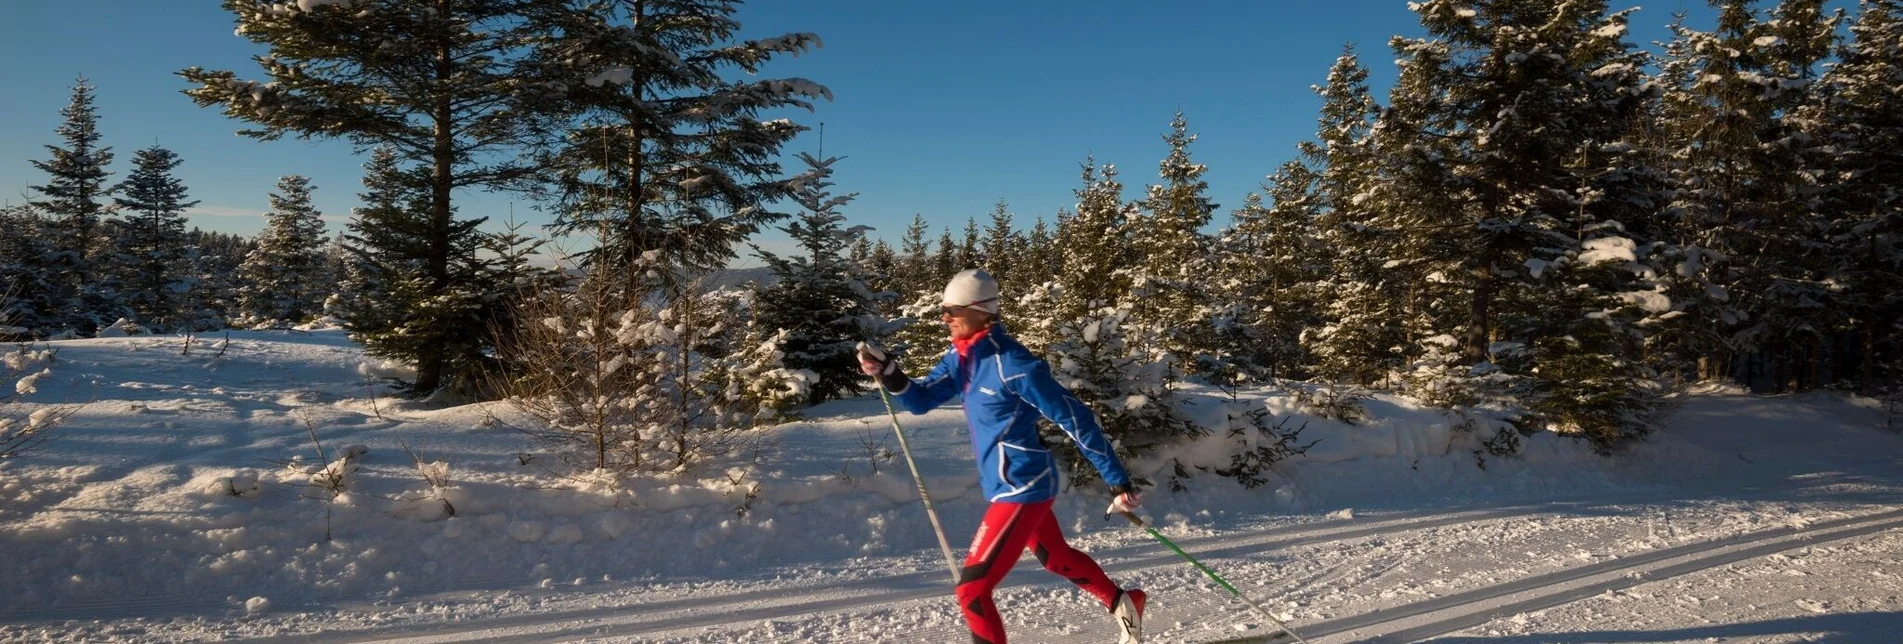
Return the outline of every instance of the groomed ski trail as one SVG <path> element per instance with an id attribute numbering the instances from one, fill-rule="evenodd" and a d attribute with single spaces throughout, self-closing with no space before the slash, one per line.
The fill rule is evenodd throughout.
<path id="1" fill-rule="evenodd" d="M 897 641 L 962 641 L 963 628 L 949 608 L 940 606 L 950 594 L 937 571 L 927 569 L 909 574 L 793 588 L 787 587 L 497 619 L 477 625 L 416 625 L 387 630 L 341 632 L 250 641 L 289 642 L 367 641 L 412 644 L 459 642 L 660 641 Z M 1455 592 L 1431 599 L 1321 620 L 1284 615 L 1311 642 L 1408 642 L 1456 631 L 1510 615 L 1560 605 L 1604 593 L 1797 548 L 1903 529 L 1903 510 L 1887 504 L 1853 516 L 1694 541 Z M 1224 560 L 1305 547 L 1392 539 L 1419 532 L 1546 519 L 1592 507 L 1586 503 L 1551 503 L 1458 511 L 1412 511 L 1282 526 L 1241 536 L 1219 535 L 1177 539 L 1183 546 L 1221 570 Z M 1258 636 L 1231 639 L 1180 632 L 1193 625 L 1260 622 L 1215 589 L 1202 587 L 1179 559 L 1151 543 L 1133 541 L 1128 545 L 1096 552 L 1108 572 L 1118 580 L 1160 576 L 1177 578 L 1166 602 L 1157 602 L 1147 620 L 1158 642 L 1268 642 L 1276 639 Z M 1074 595 L 1040 614 L 1013 614 L 1013 630 L 1047 643 L 1098 642 L 1113 630 L 1106 614 L 1045 574 L 1028 557 L 999 593 Z M 1340 571 L 1322 569 L 1284 580 L 1282 591 L 1313 589 L 1341 579 Z M 868 619 L 901 622 L 886 630 L 851 627 Z M 1284 605 L 1271 589 L 1263 589 L 1273 611 Z M 1259 624 L 1252 633 L 1267 634 Z"/>

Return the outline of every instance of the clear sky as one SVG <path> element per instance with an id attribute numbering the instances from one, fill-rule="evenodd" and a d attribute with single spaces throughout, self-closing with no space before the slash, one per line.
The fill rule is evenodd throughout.
<path id="1" fill-rule="evenodd" d="M 961 228 L 968 217 L 984 222 L 996 200 L 1006 199 L 1021 227 L 1073 204 L 1085 155 L 1119 166 L 1129 199 L 1140 195 L 1167 149 L 1162 139 L 1174 111 L 1182 110 L 1198 139 L 1191 154 L 1206 166 L 1219 223 L 1313 132 L 1319 100 L 1313 93 L 1344 44 L 1355 43 L 1378 93 L 1394 78 L 1390 36 L 1420 34 L 1414 15 L 1398 0 L 1025 1 L 758 0 L 740 6 L 743 38 L 802 31 L 820 34 L 824 49 L 773 63 L 762 75 L 806 77 L 832 88 L 836 100 L 790 116 L 805 125 L 825 124 L 824 154 L 846 157 L 835 166 L 835 191 L 860 193 L 842 212 L 894 244 L 915 212 L 935 227 Z M 74 79 L 83 74 L 96 85 L 104 142 L 114 148 L 113 182 L 128 174 L 133 151 L 159 142 L 185 160 L 178 173 L 201 205 L 191 213 L 196 227 L 249 234 L 262 229 L 267 194 L 282 174 L 311 176 L 319 206 L 336 232 L 357 202 L 362 159 L 343 142 L 289 140 L 266 143 L 234 135 L 240 124 L 190 102 L 175 71 L 188 66 L 236 70 L 244 79 L 262 77 L 249 57 L 262 51 L 233 33 L 234 18 L 211 0 L 3 0 L 0 14 L 0 201 L 21 202 L 44 176 L 27 162 L 46 159 Z M 1639 9 L 1628 41 L 1651 50 L 1676 11 L 1690 11 L 1694 28 L 1708 29 L 1709 11 L 1700 0 L 1665 0 Z M 463 196 L 459 214 L 542 223 L 548 219 L 529 204 L 501 194 Z M 808 132 L 788 151 L 814 151 L 818 137 Z M 759 241 L 773 251 L 785 235 L 770 230 Z M 759 264 L 744 254 L 738 265 Z"/>

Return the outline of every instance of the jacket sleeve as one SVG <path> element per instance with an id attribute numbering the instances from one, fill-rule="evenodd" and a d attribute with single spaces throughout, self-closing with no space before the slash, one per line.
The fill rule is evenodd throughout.
<path id="1" fill-rule="evenodd" d="M 923 414 L 943 404 L 955 396 L 958 390 L 954 376 L 956 367 L 955 352 L 948 350 L 936 366 L 921 380 L 913 380 L 902 390 L 895 394 L 902 405 L 913 414 Z"/>
<path id="2" fill-rule="evenodd" d="M 1074 441 L 1085 458 L 1093 464 L 1110 487 L 1131 486 L 1131 480 L 1102 429 L 1095 414 L 1066 388 L 1055 380 L 1046 361 L 1025 355 L 1017 361 L 1022 368 L 1007 383 L 1007 388 L 1038 410 L 1044 417 L 1052 421 Z"/>

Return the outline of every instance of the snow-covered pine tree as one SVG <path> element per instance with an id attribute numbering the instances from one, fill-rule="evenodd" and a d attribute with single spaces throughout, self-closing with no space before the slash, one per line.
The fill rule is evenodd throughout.
<path id="1" fill-rule="evenodd" d="M 981 243 L 981 230 L 974 218 L 968 218 L 955 260 L 960 270 L 985 267 L 988 259 Z"/>
<path id="2" fill-rule="evenodd" d="M 269 199 L 266 229 L 258 236 L 258 247 L 250 253 L 238 268 L 241 281 L 238 325 L 255 328 L 282 327 L 301 323 L 319 314 L 334 282 L 324 273 L 326 236 L 321 216 L 311 201 L 312 187 L 308 178 L 296 174 L 281 178 Z"/>
<path id="3" fill-rule="evenodd" d="M 657 289 L 678 295 L 677 279 L 721 267 L 734 256 L 734 247 L 759 229 L 785 216 L 768 209 L 779 199 L 790 196 L 805 177 L 782 177 L 777 153 L 805 128 L 784 119 L 765 120 L 760 115 L 784 108 L 812 108 L 811 101 L 832 98 L 826 87 L 802 78 L 752 78 L 770 61 L 784 54 L 796 56 L 821 46 L 818 35 L 802 33 L 738 41 L 737 3 L 726 0 L 607 0 L 595 2 L 533 2 L 529 30 L 536 34 L 530 66 L 551 107 L 561 115 L 565 136 L 548 140 L 538 156 L 553 189 L 554 233 L 595 235 L 599 245 L 583 254 L 590 270 L 609 270 L 622 277 L 630 294 Z M 671 269 L 649 272 L 629 269 L 651 251 Z"/>
<path id="4" fill-rule="evenodd" d="M 1188 148 L 1198 137 L 1189 133 L 1186 119 L 1179 110 L 1172 119 L 1170 132 L 1163 137 L 1170 151 L 1159 165 L 1160 183 L 1149 186 L 1141 205 L 1144 215 L 1137 220 L 1136 251 L 1142 259 L 1130 301 L 1134 313 L 1131 324 L 1162 342 L 1161 350 L 1173 369 L 1200 374 L 1226 370 L 1226 357 L 1219 353 L 1212 323 L 1212 297 L 1206 281 L 1211 276 L 1213 239 L 1201 231 L 1210 221 L 1218 205 L 1207 197 L 1206 167 L 1193 161 Z"/>
<path id="5" fill-rule="evenodd" d="M 1036 273 L 1032 273 L 1019 280 L 1025 287 L 1038 282 L 1038 278 L 1031 275 L 1053 274 L 1062 271 L 1059 255 L 1055 252 L 1051 229 L 1042 217 L 1038 217 L 1026 238 L 1023 250 L 1022 265 L 1032 267 Z M 1060 211 L 1060 219 L 1067 215 Z"/>
<path id="6" fill-rule="evenodd" d="M 176 154 L 165 148 L 155 145 L 135 153 L 133 169 L 117 188 L 119 195 L 115 200 L 123 214 L 119 226 L 123 233 L 117 251 L 127 261 L 115 271 L 120 281 L 119 287 L 136 316 L 136 321 L 158 332 L 186 327 L 180 321 L 195 317 L 179 296 L 193 286 L 186 262 L 196 252 L 186 244 L 185 211 L 199 202 L 187 200 L 187 187 L 172 174 L 182 162 Z"/>
<path id="7" fill-rule="evenodd" d="M 960 265 L 958 248 L 949 228 L 943 228 L 933 257 L 933 264 L 934 274 L 932 280 L 927 287 L 928 290 L 941 290 L 946 282 L 961 269 Z"/>
<path id="8" fill-rule="evenodd" d="M 850 202 L 857 194 L 830 194 L 832 166 L 840 157 L 819 159 L 803 152 L 798 157 L 809 166 L 808 177 L 792 197 L 805 210 L 783 228 L 804 254 L 785 257 L 754 248 L 779 279 L 756 295 L 755 311 L 761 328 L 787 330 L 783 340 L 786 368 L 810 371 L 818 376 L 808 390 L 807 403 L 812 404 L 857 395 L 870 383 L 859 371 L 854 347 L 858 341 L 881 339 L 887 332 L 858 266 L 845 255 L 849 244 L 869 229 L 859 226 L 847 228 L 838 208 Z"/>
<path id="9" fill-rule="evenodd" d="M 1313 187 L 1316 175 L 1301 161 L 1290 161 L 1270 177 L 1266 187 L 1274 205 L 1265 206 L 1259 193 L 1249 192 L 1242 207 L 1231 214 L 1233 222 L 1219 237 L 1217 247 L 1217 291 L 1228 295 L 1211 305 L 1215 306 L 1214 347 L 1223 360 L 1206 365 L 1203 374 L 1222 383 L 1248 379 L 1301 377 L 1300 367 L 1307 363 L 1301 344 L 1303 332 L 1318 325 L 1316 289 L 1320 263 L 1314 231 L 1317 219 Z"/>
<path id="10" fill-rule="evenodd" d="M 516 406 L 541 422 L 534 432 L 559 448 L 577 469 L 623 474 L 690 475 L 733 457 L 744 457 L 763 438 L 756 429 L 786 420 L 804 399 L 813 374 L 783 368 L 782 336 L 757 326 L 744 295 L 731 290 L 683 289 L 681 298 L 639 300 L 620 310 L 613 294 L 623 288 L 612 271 L 588 274 L 575 289 L 542 289 L 520 309 L 523 321 L 498 347 L 498 357 L 512 368 L 500 372 L 496 385 Z M 657 262 L 637 269 L 658 270 L 669 265 Z"/>
<path id="11" fill-rule="evenodd" d="M 885 240 L 881 239 L 874 244 L 863 267 L 868 285 L 876 297 L 876 309 L 880 316 L 887 318 L 899 318 L 898 305 L 900 295 L 896 288 L 895 277 L 899 271 L 897 254 Z"/>
<path id="12" fill-rule="evenodd" d="M 1075 215 L 1063 220 L 1057 231 L 1054 251 L 1061 254 L 1063 269 L 1019 296 L 1008 295 L 1002 314 L 1017 338 L 1049 361 L 1056 379 L 1068 387 L 1099 416 L 1106 432 L 1124 456 L 1136 456 L 1199 431 L 1178 414 L 1176 394 L 1169 388 L 1175 377 L 1162 352 L 1154 329 L 1133 328 L 1130 289 L 1137 253 L 1131 227 L 1138 217 L 1137 205 L 1125 202 L 1114 165 L 1097 166 L 1092 158 L 1082 164 L 1083 187 L 1075 191 L 1078 199 Z M 1065 455 L 1071 484 L 1084 484 L 1096 477 L 1059 429 L 1044 422 L 1040 427 L 1053 450 Z M 1172 483 L 1190 473 L 1180 467 L 1172 474 Z"/>
<path id="13" fill-rule="evenodd" d="M 1311 202 L 1316 214 L 1316 260 L 1325 262 L 1326 270 L 1318 291 L 1330 295 L 1319 302 L 1319 326 L 1304 333 L 1303 348 L 1312 358 L 1313 373 L 1327 380 L 1366 385 L 1401 369 L 1405 355 L 1399 349 L 1407 344 L 1406 314 L 1414 287 L 1421 282 L 1406 261 L 1393 262 L 1400 228 L 1386 227 L 1376 197 L 1382 185 L 1373 126 L 1380 111 L 1366 84 L 1368 73 L 1351 46 L 1333 62 L 1325 83 L 1314 88 L 1323 101 L 1318 118 L 1316 138 L 1297 147 L 1315 176 Z"/>
<path id="14" fill-rule="evenodd" d="M 45 145 L 52 158 L 45 161 L 31 160 L 33 166 L 48 175 L 47 184 L 30 187 L 43 198 L 30 203 L 54 223 L 53 245 L 63 266 L 59 269 L 62 307 L 58 324 L 82 335 L 91 336 L 100 325 L 114 320 L 100 318 L 118 313 L 120 308 L 109 290 L 95 283 L 94 250 L 102 245 L 99 237 L 102 218 L 109 213 L 111 189 L 107 167 L 113 158 L 110 146 L 101 146 L 93 85 L 81 76 L 74 85 L 70 102 L 60 112 L 65 121 L 56 129 L 65 146 Z"/>
<path id="15" fill-rule="evenodd" d="M 942 288 L 943 284 L 939 279 L 937 269 L 934 264 L 931 245 L 927 238 L 928 227 L 921 214 L 916 213 L 901 240 L 897 253 L 892 290 L 898 293 L 900 302 L 911 302 L 920 292 Z"/>
<path id="16" fill-rule="evenodd" d="M 66 262 L 55 248 L 53 222 L 42 216 L 30 205 L 0 206 L 0 297 L 5 299 L 6 307 L 0 311 L 8 327 L 25 330 L 6 333 L 0 340 L 22 341 L 54 334 L 62 327 L 62 317 L 67 301 L 62 296 L 59 280 Z"/>
<path id="17" fill-rule="evenodd" d="M 1642 415 L 1610 415 L 1585 412 L 1579 400 L 1642 400 L 1653 385 L 1643 369 L 1630 368 L 1637 354 L 1604 313 L 1621 295 L 1570 279 L 1548 286 L 1539 277 L 1554 265 L 1594 266 L 1594 255 L 1631 262 L 1637 242 L 1593 213 L 1594 177 L 1612 167 L 1644 104 L 1643 57 L 1622 41 L 1628 12 L 1609 13 L 1604 2 L 1554 2 L 1519 0 L 1473 3 L 1432 0 L 1415 5 L 1428 37 L 1395 41 L 1404 66 L 1432 88 L 1425 94 L 1395 97 L 1396 110 L 1411 118 L 1381 125 L 1406 127 L 1403 139 L 1439 142 L 1407 158 L 1398 193 L 1420 201 L 1413 206 L 1437 225 L 1419 227 L 1429 279 L 1453 286 L 1457 295 L 1432 309 L 1444 336 L 1456 336 L 1458 353 L 1418 369 L 1412 386 L 1431 393 L 1468 385 L 1483 393 L 1518 397 L 1552 427 L 1577 431 L 1604 449 L 1644 430 Z"/>
<path id="18" fill-rule="evenodd" d="M 1808 370 L 1797 368 L 1794 357 L 1813 337 L 1809 319 L 1828 299 L 1813 268 L 1820 260 L 1822 223 L 1807 201 L 1806 173 L 1802 172 L 1803 134 L 1788 117 L 1814 80 L 1814 67 L 1826 55 L 1837 19 L 1821 12 L 1822 0 L 1787 0 L 1774 7 L 1771 19 L 1761 19 L 1748 0 L 1721 0 L 1716 30 L 1702 33 L 1675 24 L 1675 40 L 1661 66 L 1668 93 L 1665 102 L 1674 127 L 1668 129 L 1677 184 L 1675 243 L 1682 249 L 1681 273 L 1708 278 L 1707 303 L 1693 310 L 1708 314 L 1707 323 L 1726 332 L 1723 346 L 1708 346 L 1706 377 L 1745 376 L 1740 356 L 1768 366 L 1770 385 L 1782 388 Z"/>
<path id="19" fill-rule="evenodd" d="M 452 195 L 459 189 L 500 186 L 525 178 L 527 168 L 519 155 L 502 153 L 521 144 L 531 116 L 541 116 L 532 100 L 550 89 L 525 80 L 516 68 L 524 57 L 525 39 L 544 35 L 522 12 L 528 7 L 552 4 L 505 0 L 439 0 L 435 2 L 384 2 L 368 0 L 318 0 L 290 3 L 225 0 L 222 6 L 237 16 L 237 33 L 268 50 L 257 61 L 268 81 L 241 80 L 235 72 L 191 67 L 178 73 L 195 87 L 185 92 L 201 107 L 219 106 L 227 116 L 256 125 L 239 134 L 271 141 L 285 136 L 343 138 L 364 149 L 388 145 L 405 161 L 424 165 L 428 199 L 423 229 L 424 251 L 418 271 L 429 307 L 410 312 L 408 324 L 415 333 L 401 355 L 385 355 L 416 365 L 413 391 L 425 395 L 460 374 L 451 373 L 451 356 L 483 351 L 490 335 L 472 331 L 466 314 L 484 287 L 473 282 L 480 274 L 457 270 L 477 261 L 457 254 L 478 252 L 475 226 L 456 221 Z"/>
<path id="20" fill-rule="evenodd" d="M 1022 261 L 1022 236 L 1013 230 L 1013 223 L 1008 204 L 1004 199 L 1000 199 L 994 206 L 990 219 L 983 232 L 982 244 L 979 252 L 984 258 L 983 268 L 994 276 L 999 283 L 1001 291 L 1006 293 L 1023 292 L 1018 268 Z"/>
<path id="21" fill-rule="evenodd" d="M 1832 301 L 1839 320 L 1841 358 L 1832 366 L 1838 380 L 1856 382 L 1859 390 L 1871 396 L 1903 385 L 1903 343 L 1898 339 L 1903 326 L 1903 191 L 1898 191 L 1895 177 L 1903 176 L 1903 4 L 1895 0 L 1863 0 L 1849 29 L 1850 38 L 1836 53 L 1837 62 L 1825 72 L 1797 116 L 1814 139 L 1821 159 L 1814 163 L 1825 174 L 1825 188 L 1819 199 L 1819 209 L 1829 215 L 1831 251 L 1826 274 L 1839 288 Z"/>
<path id="22" fill-rule="evenodd" d="M 181 324 L 189 324 L 192 330 L 198 331 L 222 328 L 238 315 L 239 288 L 238 267 L 257 245 L 256 240 L 233 234 L 204 231 L 195 228 L 187 233 L 188 247 L 196 251 L 187 257 L 188 290 L 181 294 L 182 313 Z"/>

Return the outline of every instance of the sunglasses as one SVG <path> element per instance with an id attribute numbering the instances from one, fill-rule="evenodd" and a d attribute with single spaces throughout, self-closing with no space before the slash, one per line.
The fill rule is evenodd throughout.
<path id="1" fill-rule="evenodd" d="M 994 300 L 983 300 L 985 301 L 976 302 L 972 305 L 944 305 L 940 307 L 942 316 L 952 316 L 967 310 L 982 310 L 976 308 L 976 305 L 989 302 Z"/>

